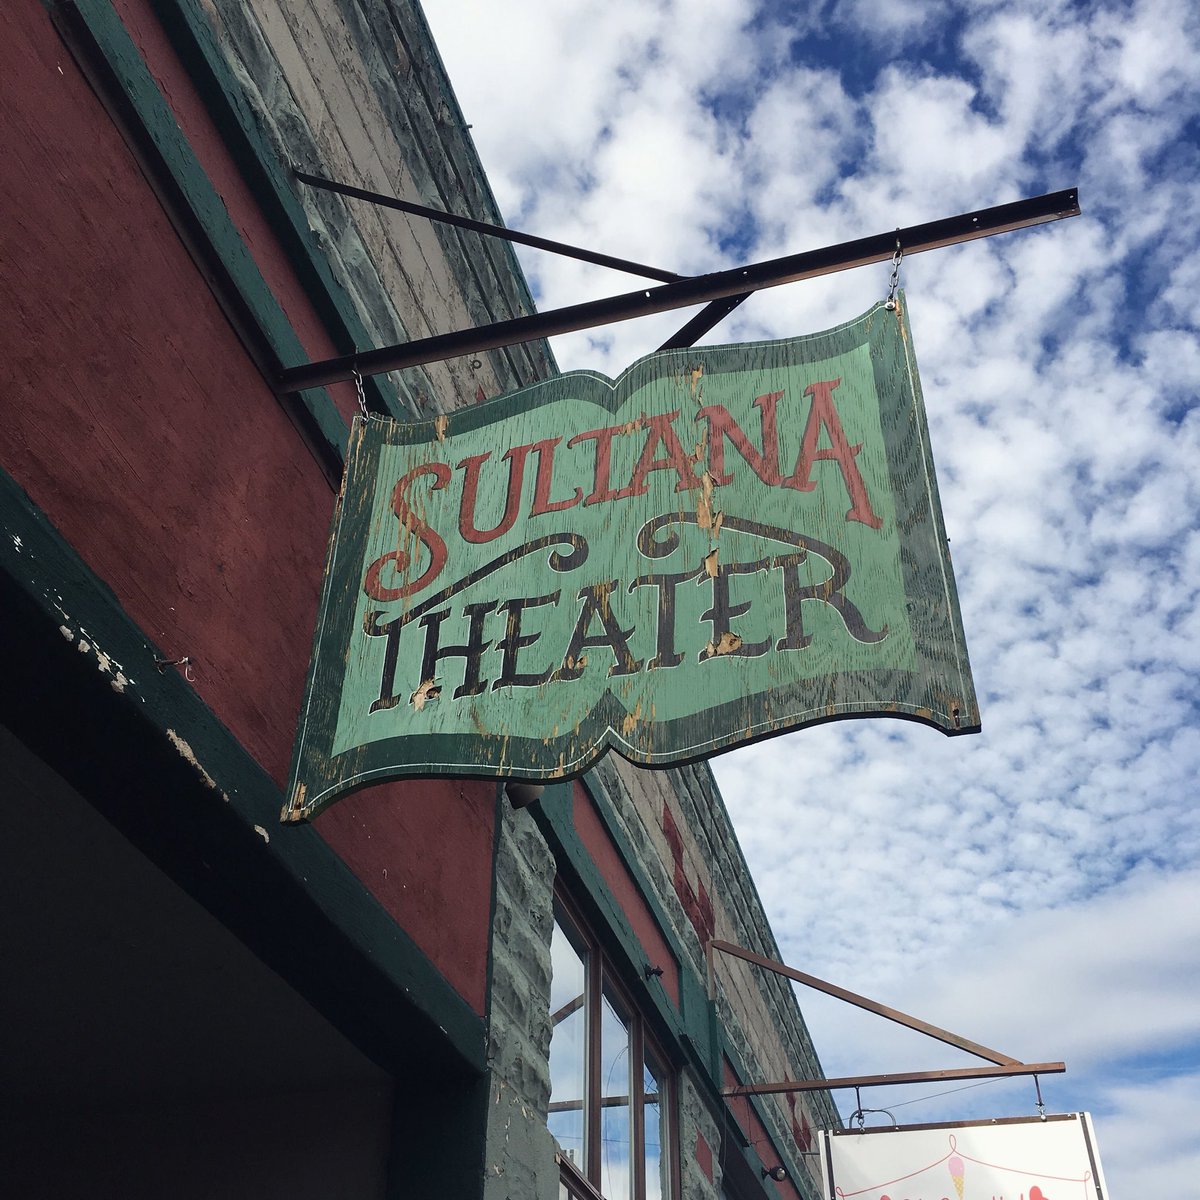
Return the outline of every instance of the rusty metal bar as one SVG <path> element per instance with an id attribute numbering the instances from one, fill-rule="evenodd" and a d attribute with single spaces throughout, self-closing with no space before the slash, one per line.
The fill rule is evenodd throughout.
<path id="1" fill-rule="evenodd" d="M 664 282 L 670 282 L 686 278 L 679 274 L 514 230 L 498 225 L 479 221 L 295 170 L 294 175 L 301 182 L 336 193 L 464 229 L 594 264 Z"/>
<path id="2" fill-rule="evenodd" d="M 671 349 L 691 347 L 701 336 L 708 332 L 752 295 L 752 291 L 713 301 L 693 317 L 675 334 L 659 347 L 659 351 Z"/>
<path id="3" fill-rule="evenodd" d="M 506 227 L 479 221 L 310 174 L 296 169 L 293 174 L 299 181 L 318 188 L 479 233 L 663 282 L 672 282 L 686 277 L 679 274 L 514 230 Z M 658 349 L 662 350 L 690 346 L 753 294 L 747 291 L 739 296 L 713 301 Z"/>
<path id="4" fill-rule="evenodd" d="M 734 1097 L 829 1090 L 926 1082 L 940 1082 L 965 1079 L 977 1079 L 1064 1073 L 1067 1068 L 1062 1061 L 1032 1064 L 1014 1064 L 1006 1066 L 976 1067 L 919 1072 L 909 1072 L 843 1077 L 827 1079 L 796 1080 L 773 1083 L 728 1086 L 721 1089 L 721 1094 L 726 1097 Z"/>
<path id="5" fill-rule="evenodd" d="M 728 942 L 714 939 L 711 943 L 712 948 L 764 968 L 917 1031 L 996 1064 L 1008 1067 L 1019 1067 L 1023 1065 L 1016 1059 L 867 998 Z"/>
<path id="6" fill-rule="evenodd" d="M 1077 191 L 1072 189 L 879 234 L 832 246 L 606 298 L 378 349 L 284 369 L 277 378 L 278 391 L 286 393 L 350 379 L 355 372 L 372 375 L 691 306 L 891 259 L 898 239 L 906 256 L 1080 214 Z"/>

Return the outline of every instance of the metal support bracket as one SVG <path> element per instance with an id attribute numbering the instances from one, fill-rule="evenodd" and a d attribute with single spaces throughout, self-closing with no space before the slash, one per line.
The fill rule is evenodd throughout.
<path id="1" fill-rule="evenodd" d="M 795 1080 L 772 1083 L 733 1086 L 721 1089 L 724 1096 L 742 1096 L 919 1082 L 1063 1073 L 1066 1069 L 1064 1062 L 1028 1064 L 873 1000 L 723 940 L 713 939 L 706 948 L 711 996 L 714 980 L 712 955 L 714 951 L 738 958 L 917 1031 L 986 1060 L 991 1066 L 934 1071 L 868 1075 L 828 1079 Z"/>
<path id="2" fill-rule="evenodd" d="M 670 282 L 686 277 L 672 272 L 533 235 L 491 223 L 483 222 L 326 178 L 295 169 L 294 176 L 299 181 L 313 187 L 477 233 L 582 261 L 663 282 Z M 690 346 L 753 294 L 746 292 L 740 295 L 712 302 L 662 345 L 659 350 Z"/>
<path id="3" fill-rule="evenodd" d="M 1080 214 L 1077 191 L 1072 189 L 1037 197 L 733 269 L 667 283 L 652 288 L 372 350 L 285 369 L 278 375 L 277 388 L 283 394 L 349 379 L 356 370 L 364 377 L 700 304 L 731 299 L 762 289 L 892 259 L 898 239 L 906 256 Z"/>
<path id="4" fill-rule="evenodd" d="M 305 184 L 352 198 L 499 239 L 523 245 L 662 282 L 669 282 L 686 278 L 676 273 L 518 231 L 499 225 L 480 221 L 307 173 L 296 169 L 294 173 L 296 179 Z"/>

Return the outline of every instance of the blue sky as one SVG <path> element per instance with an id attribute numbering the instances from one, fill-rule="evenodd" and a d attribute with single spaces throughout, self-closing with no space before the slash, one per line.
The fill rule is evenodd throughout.
<path id="1" fill-rule="evenodd" d="M 1049 1109 L 1093 1112 L 1112 1195 L 1193 1196 L 1200 1173 L 1200 824 L 1196 803 L 1200 556 L 1198 469 L 1200 123 L 1197 113 L 1200 14 L 1188 3 L 943 2 L 843 0 L 800 6 L 733 0 L 526 0 L 503 6 L 467 0 L 428 0 L 426 11 L 502 209 L 511 226 L 688 274 L 719 269 L 1070 186 L 1079 186 L 1084 217 L 911 258 L 902 267 L 983 722 L 978 737 L 947 739 L 928 729 L 880 721 L 828 725 L 725 755 L 713 763 L 787 961 L 1027 1061 L 1066 1059 L 1069 1074 L 1042 1080 Z M 883 265 L 758 294 L 706 340 L 735 341 L 811 332 L 857 316 L 887 290 Z M 966 1065 L 955 1051 L 807 993 L 800 997 L 829 1074 Z M 864 1100 L 910 1122 L 1032 1112 L 1033 1084 L 1020 1080 L 953 1092 L 934 1086 L 864 1092 Z M 684 323 L 685 312 L 556 339 L 559 365 L 616 374 Z M 630 277 L 531 252 L 521 258 L 543 309 L 629 290 Z"/>

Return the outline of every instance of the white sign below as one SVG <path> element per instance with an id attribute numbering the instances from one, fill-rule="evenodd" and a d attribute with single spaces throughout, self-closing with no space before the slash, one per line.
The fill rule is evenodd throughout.
<path id="1" fill-rule="evenodd" d="M 821 1157 L 824 1197 L 828 1200 L 1089 1200 L 1108 1200 L 1089 1114 L 1076 1113 L 969 1123 L 823 1131 Z"/>

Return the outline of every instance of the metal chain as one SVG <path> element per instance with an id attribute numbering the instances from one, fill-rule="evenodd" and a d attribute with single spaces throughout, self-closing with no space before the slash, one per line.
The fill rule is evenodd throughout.
<path id="1" fill-rule="evenodd" d="M 352 370 L 352 376 L 355 386 L 359 411 L 364 419 L 369 419 L 370 414 L 367 408 L 363 378 L 359 371 L 356 368 Z"/>
<path id="2" fill-rule="evenodd" d="M 885 307 L 889 311 L 895 311 L 896 307 L 895 296 L 898 288 L 900 268 L 903 257 L 903 252 L 899 238 L 897 238 L 895 250 L 892 257 L 892 267 Z"/>

